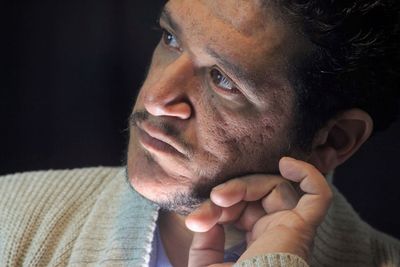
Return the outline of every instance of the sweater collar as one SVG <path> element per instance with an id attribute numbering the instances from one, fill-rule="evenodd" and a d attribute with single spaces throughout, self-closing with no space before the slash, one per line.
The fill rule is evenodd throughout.
<path id="1" fill-rule="evenodd" d="M 158 207 L 137 193 L 126 179 L 125 170 L 121 170 L 115 178 L 111 179 L 110 183 L 98 198 L 79 236 L 76 247 L 71 257 L 71 263 L 91 262 L 116 263 L 122 266 L 148 266 L 152 247 L 152 242 L 158 216 Z M 311 266 L 372 266 L 370 254 L 369 226 L 364 223 L 341 194 L 333 186 L 334 199 L 325 219 L 317 231 L 311 262 Z"/>
<path id="2" fill-rule="evenodd" d="M 370 237 L 370 227 L 365 223 L 361 219 L 344 197 L 333 185 L 332 187 L 334 195 L 332 204 L 323 222 L 317 230 L 312 256 L 311 266 L 343 266 L 347 267 L 354 266 L 373 266 L 372 259 L 370 255 L 371 250 Z"/>
<path id="3" fill-rule="evenodd" d="M 148 266 L 152 247 L 152 242 L 158 214 L 158 207 L 154 204 L 140 196 L 130 185 L 126 178 L 125 171 L 121 169 L 116 176 L 111 179 L 103 191 L 97 198 L 89 213 L 76 241 L 69 262 L 71 266 L 93 265 L 130 266 L 141 267 Z"/>

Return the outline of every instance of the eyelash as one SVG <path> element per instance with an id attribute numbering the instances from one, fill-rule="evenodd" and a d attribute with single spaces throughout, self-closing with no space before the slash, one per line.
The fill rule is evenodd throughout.
<path id="1" fill-rule="evenodd" d="M 175 38 L 176 39 L 175 35 L 171 33 L 162 26 L 161 25 L 159 19 L 156 24 L 153 25 L 152 29 L 160 34 L 161 34 L 161 40 L 164 45 L 172 48 L 176 50 L 180 50 L 179 45 L 180 44 L 176 41 L 176 47 L 172 46 L 168 43 L 166 37 L 167 39 L 168 35 L 169 35 Z"/>
<path id="2" fill-rule="evenodd" d="M 162 35 L 162 40 L 165 45 L 174 49 L 180 50 L 180 46 L 175 36 L 166 30 L 162 28 L 161 27 Z M 172 40 L 169 38 L 174 38 L 175 45 L 171 45 L 171 43 L 168 43 Z"/>
<path id="3" fill-rule="evenodd" d="M 224 92 L 231 94 L 239 94 L 240 92 L 234 82 L 221 71 L 218 68 L 214 67 L 209 71 L 209 76 L 211 81 L 214 85 L 216 87 Z M 180 48 L 179 43 L 174 35 L 165 29 L 161 27 L 160 28 L 162 32 L 162 42 L 167 46 L 172 48 L 173 49 L 180 50 Z M 171 42 L 175 42 L 175 45 L 171 45 Z M 172 37 L 174 40 L 170 41 Z"/>
<path id="4" fill-rule="evenodd" d="M 239 90 L 233 81 L 219 70 L 215 67 L 213 67 L 209 73 L 212 82 L 218 89 L 222 90 L 231 94 L 239 94 L 240 92 Z"/>

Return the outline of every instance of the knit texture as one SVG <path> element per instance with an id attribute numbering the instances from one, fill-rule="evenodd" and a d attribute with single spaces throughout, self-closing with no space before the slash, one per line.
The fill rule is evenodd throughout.
<path id="1" fill-rule="evenodd" d="M 234 267 L 252 267 L 256 266 L 271 267 L 287 267 L 291 266 L 302 267 L 307 267 L 308 265 L 303 259 L 295 255 L 290 254 L 286 253 L 277 253 L 275 254 L 268 254 L 261 256 L 245 260 L 238 263 L 234 264 Z"/>
<path id="2" fill-rule="evenodd" d="M 158 215 L 158 207 L 135 192 L 126 180 L 124 169 L 100 167 L 74 170 L 31 172 L 4 176 L 0 177 L 0 266 L 148 266 L 150 257 L 152 239 Z M 334 189 L 334 201 L 325 220 L 318 229 L 310 266 L 342 266 L 347 267 L 358 266 L 400 266 L 400 242 L 373 229 L 361 220 L 341 194 Z M 236 264 L 235 266 L 306 266 L 302 258 L 289 254 L 280 253 L 263 255 Z"/>

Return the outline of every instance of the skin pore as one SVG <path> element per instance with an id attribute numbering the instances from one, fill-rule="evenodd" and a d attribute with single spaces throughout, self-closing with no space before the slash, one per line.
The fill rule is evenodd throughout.
<path id="1" fill-rule="evenodd" d="M 299 54 L 299 46 L 294 46 L 296 35 L 276 16 L 272 7 L 262 7 L 260 1 L 220 0 L 171 0 L 166 5 L 160 19 L 160 25 L 164 32 L 162 39 L 155 50 L 149 72 L 137 99 L 132 115 L 128 156 L 128 177 L 132 185 L 141 195 L 168 210 L 160 215 L 159 226 L 167 254 L 174 266 L 185 265 L 192 234 L 184 226 L 184 217 L 208 197 L 213 187 L 230 179 L 246 175 L 259 173 L 278 174 L 278 161 L 285 154 L 304 158 L 293 143 L 294 92 L 288 80 L 289 70 L 288 63 Z M 167 244 L 172 240 L 181 247 Z"/>

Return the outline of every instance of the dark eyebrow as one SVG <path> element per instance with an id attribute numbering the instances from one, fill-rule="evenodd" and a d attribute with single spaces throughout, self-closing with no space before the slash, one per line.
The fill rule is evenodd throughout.
<path id="1" fill-rule="evenodd" d="M 164 7 L 161 12 L 160 16 L 159 17 L 161 21 L 161 19 L 163 20 L 174 30 L 178 33 L 181 33 L 181 28 L 179 24 L 174 20 L 170 12 L 167 7 Z"/>
<path id="2" fill-rule="evenodd" d="M 243 70 L 238 66 L 234 64 L 218 53 L 213 49 L 207 45 L 206 50 L 206 51 L 209 55 L 213 57 L 231 73 L 236 76 L 236 78 L 246 83 L 247 78 Z M 181 28 L 179 24 L 174 20 L 167 6 L 165 6 L 162 10 L 160 16 L 160 20 L 162 19 L 163 20 L 167 23 L 179 34 L 181 34 Z"/>
<path id="3" fill-rule="evenodd" d="M 204 51 L 217 60 L 219 65 L 220 65 L 230 73 L 226 73 L 233 75 L 240 83 L 245 85 L 251 95 L 255 96 L 258 95 L 256 89 L 256 85 L 254 80 L 250 78 L 252 76 L 247 73 L 239 66 L 227 59 L 228 57 L 222 55 L 218 53 L 211 47 L 207 46 Z M 181 26 L 175 21 L 172 15 L 167 6 L 165 6 L 162 10 L 160 14 L 160 20 L 164 21 L 179 35 L 183 34 Z"/>

